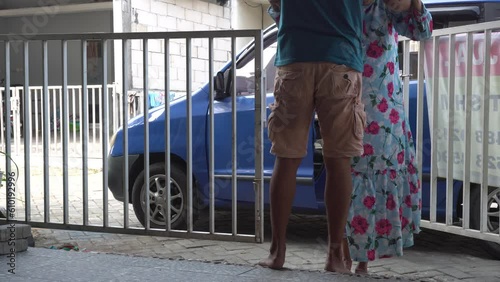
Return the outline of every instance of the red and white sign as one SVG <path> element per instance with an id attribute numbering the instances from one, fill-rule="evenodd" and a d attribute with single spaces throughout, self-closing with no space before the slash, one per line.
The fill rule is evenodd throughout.
<path id="1" fill-rule="evenodd" d="M 435 82 L 439 83 L 438 93 L 439 97 L 437 121 L 437 128 L 431 132 L 432 138 L 437 138 L 437 165 L 439 177 L 447 177 L 448 154 L 452 154 L 454 179 L 463 180 L 466 165 L 470 167 L 470 178 L 472 183 L 480 183 L 483 169 L 483 162 L 482 149 L 484 136 L 482 131 L 486 131 L 486 137 L 488 145 L 488 157 L 487 155 L 489 185 L 500 186 L 500 32 L 491 33 L 491 45 L 490 54 L 485 54 L 485 34 L 481 33 L 473 35 L 472 66 L 471 72 L 472 88 L 470 109 L 471 115 L 471 148 L 470 152 L 471 162 L 465 165 L 466 116 L 467 108 L 466 101 L 467 57 L 469 53 L 466 34 L 460 34 L 455 36 L 455 90 L 453 94 L 455 99 L 454 105 L 449 105 L 449 70 L 450 66 L 449 45 L 449 36 L 444 36 L 439 39 L 439 59 L 434 59 L 434 44 L 432 39 L 425 42 L 425 64 L 424 68 L 426 84 L 427 101 L 429 108 L 429 119 L 432 125 L 432 106 L 433 98 L 432 87 Z M 485 87 L 489 87 L 490 93 L 489 104 L 489 128 L 484 128 L 483 112 L 484 94 Z M 453 152 L 447 152 L 448 138 L 448 129 L 450 125 L 449 114 L 450 110 L 454 111 L 453 144 Z M 490 63 L 490 74 L 484 74 L 484 64 L 487 59 Z M 439 63 L 439 74 L 435 78 L 433 71 L 435 62 Z M 489 75 L 490 81 L 489 85 L 485 85 L 485 75 Z"/>

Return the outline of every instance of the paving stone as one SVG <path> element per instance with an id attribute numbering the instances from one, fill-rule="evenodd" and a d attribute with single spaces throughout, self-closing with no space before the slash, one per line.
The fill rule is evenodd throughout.
<path id="1" fill-rule="evenodd" d="M 496 282 L 500 281 L 500 277 L 498 276 L 492 277 L 494 276 L 490 276 L 486 277 L 481 277 L 479 281 L 477 278 L 473 278 L 463 279 L 459 281 L 474 282 L 480 281 L 483 282 Z"/>
<path id="2" fill-rule="evenodd" d="M 435 281 L 444 282 L 452 282 L 461 281 L 463 280 L 459 279 L 453 277 L 442 275 L 440 276 L 436 276 L 433 278 Z"/>
<path id="3" fill-rule="evenodd" d="M 420 271 L 407 276 L 413 279 L 417 279 L 432 278 L 438 276 L 442 276 L 443 274 L 442 272 L 434 270 L 429 270 L 431 271 Z"/>
<path id="4" fill-rule="evenodd" d="M 450 276 L 459 279 L 470 278 L 474 277 L 469 274 L 464 272 L 456 268 L 444 268 L 439 270 L 442 272 Z"/>

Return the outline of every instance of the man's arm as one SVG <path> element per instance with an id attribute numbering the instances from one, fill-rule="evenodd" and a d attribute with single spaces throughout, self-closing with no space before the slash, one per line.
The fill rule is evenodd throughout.
<path id="1" fill-rule="evenodd" d="M 411 6 L 413 6 L 411 7 L 421 13 L 423 10 L 423 2 L 422 4 L 421 0 L 412 0 Z"/>
<path id="2" fill-rule="evenodd" d="M 280 12 L 280 8 L 281 0 L 269 0 L 269 2 L 274 11 L 279 12 Z"/>

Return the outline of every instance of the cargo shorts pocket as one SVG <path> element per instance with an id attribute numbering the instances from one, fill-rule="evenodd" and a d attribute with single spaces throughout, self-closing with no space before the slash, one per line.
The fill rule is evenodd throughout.
<path id="1" fill-rule="evenodd" d="M 356 82 L 355 77 L 352 77 L 352 72 L 346 71 L 348 72 L 340 72 L 337 70 L 331 70 L 332 74 L 333 90 L 335 99 L 343 99 L 355 97 L 358 95 L 355 85 Z"/>
<path id="2" fill-rule="evenodd" d="M 354 102 L 354 107 L 353 105 L 354 111 L 354 126 L 353 128 L 355 137 L 361 140 L 363 140 L 366 123 L 366 115 L 364 107 L 364 104 L 359 102 Z"/>
<path id="3" fill-rule="evenodd" d="M 267 125 L 268 137 L 270 141 L 274 141 L 274 130 L 275 130 L 273 122 L 274 115 L 273 112 L 271 112 L 267 119 Z"/>
<path id="4" fill-rule="evenodd" d="M 275 96 L 278 95 L 285 94 L 290 95 L 294 95 L 297 91 L 296 87 L 301 85 L 299 80 L 303 73 L 298 70 L 294 70 L 284 69 L 281 68 L 277 70 L 275 80 L 274 88 Z"/>

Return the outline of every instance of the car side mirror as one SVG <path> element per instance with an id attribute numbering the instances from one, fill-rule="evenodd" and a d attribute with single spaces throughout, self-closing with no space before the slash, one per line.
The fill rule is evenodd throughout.
<path id="1" fill-rule="evenodd" d="M 227 95 L 225 91 L 225 82 L 224 73 L 222 72 L 218 72 L 216 76 L 214 78 L 214 85 L 215 95 L 214 99 L 217 100 L 221 100 L 227 97 Z"/>

